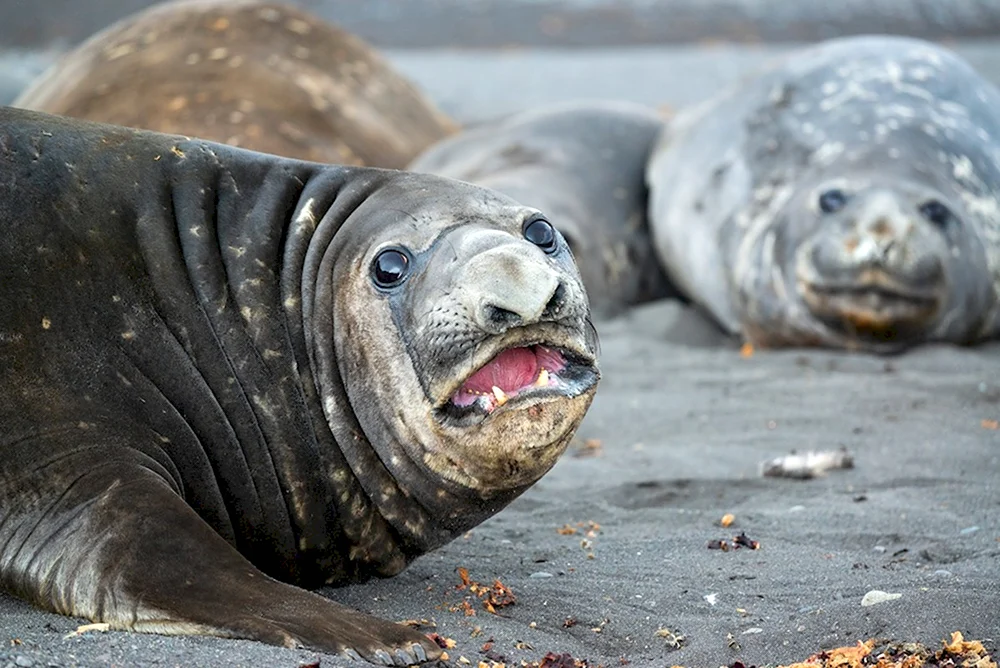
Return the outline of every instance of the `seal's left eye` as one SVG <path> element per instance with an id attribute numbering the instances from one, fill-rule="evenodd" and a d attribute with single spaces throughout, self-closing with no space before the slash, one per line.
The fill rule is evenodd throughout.
<path id="1" fill-rule="evenodd" d="M 546 220 L 542 218 L 536 218 L 525 224 L 523 231 L 524 237 L 530 242 L 539 247 L 545 252 L 549 254 L 554 253 L 558 248 L 558 238 L 555 230 L 551 224 Z"/>
<path id="2" fill-rule="evenodd" d="M 841 189 L 830 189 L 820 194 L 818 201 L 820 210 L 826 213 L 833 213 L 843 208 L 847 202 L 847 196 Z"/>
<path id="3" fill-rule="evenodd" d="M 945 226 L 952 217 L 952 213 L 948 207 L 939 201 L 931 199 L 922 204 L 919 209 L 920 213 L 931 222 L 939 226 Z"/>
<path id="4" fill-rule="evenodd" d="M 399 249 L 391 248 L 382 251 L 375 257 L 372 266 L 372 275 L 376 284 L 382 288 L 393 288 L 403 282 L 409 273 L 411 265 L 409 255 Z"/>

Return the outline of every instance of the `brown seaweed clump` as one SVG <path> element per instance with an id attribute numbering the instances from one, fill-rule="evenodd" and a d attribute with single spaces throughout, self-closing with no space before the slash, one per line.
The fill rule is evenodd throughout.
<path id="1" fill-rule="evenodd" d="M 941 649 L 933 653 L 920 643 L 895 643 L 879 645 L 875 638 L 853 645 L 814 654 L 804 661 L 780 668 L 999 668 L 981 641 L 966 641 L 960 631 L 952 634 L 950 642 L 943 640 Z"/>

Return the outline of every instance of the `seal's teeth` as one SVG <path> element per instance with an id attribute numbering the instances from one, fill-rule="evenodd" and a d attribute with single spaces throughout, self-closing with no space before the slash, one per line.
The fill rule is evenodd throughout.
<path id="1" fill-rule="evenodd" d="M 493 386 L 492 389 L 493 394 L 496 399 L 498 407 L 504 405 L 508 400 L 508 396 L 504 392 L 504 391 L 497 386 Z"/>
<path id="2" fill-rule="evenodd" d="M 549 376 L 548 371 L 544 368 L 542 368 L 534 384 L 535 386 L 540 387 L 544 387 L 548 386 L 549 382 Z"/>

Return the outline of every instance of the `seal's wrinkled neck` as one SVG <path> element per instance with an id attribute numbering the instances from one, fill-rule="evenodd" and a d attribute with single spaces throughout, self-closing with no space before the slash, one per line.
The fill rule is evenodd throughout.
<path id="1" fill-rule="evenodd" d="M 391 405 L 354 406 L 345 382 L 345 366 L 357 362 L 344 357 L 344 349 L 359 347 L 359 337 L 392 336 L 389 332 L 356 331 L 346 322 L 338 322 L 338 315 L 344 308 L 375 309 L 363 300 L 344 306 L 344 283 L 364 272 L 353 253 L 366 214 L 357 211 L 377 191 L 387 172 L 371 169 L 353 169 L 350 181 L 331 188 L 323 182 L 322 175 L 313 178 L 301 193 L 286 242 L 282 286 L 300 376 L 315 429 L 326 501 L 325 518 L 330 524 L 329 533 L 349 546 L 339 556 L 343 565 L 329 564 L 331 584 L 372 575 L 391 576 L 403 569 L 411 559 L 453 537 L 440 529 L 400 481 L 399 470 L 390 470 L 391 462 L 383 462 L 370 440 L 357 412 L 392 410 Z M 336 278 L 342 271 L 347 273 L 344 279 Z"/>
<path id="2" fill-rule="evenodd" d="M 369 195 L 379 171 L 318 165 L 253 154 L 231 155 L 237 149 L 196 141 L 181 141 L 164 156 L 171 171 L 167 207 L 172 208 L 175 240 L 160 236 L 147 245 L 147 265 L 163 264 L 159 249 L 175 243 L 182 267 L 174 267 L 156 283 L 165 286 L 188 285 L 195 293 L 211 333 L 191 349 L 196 363 L 217 399 L 250 470 L 241 469 L 236 461 L 224 462 L 220 478 L 249 475 L 260 498 L 246 498 L 244 502 L 264 508 L 267 524 L 248 526 L 236 516 L 232 523 L 242 531 L 275 537 L 273 573 L 304 585 L 339 584 L 399 572 L 408 560 L 398 545 L 398 540 L 371 500 L 373 491 L 362 486 L 361 480 L 378 480 L 364 461 L 363 433 L 351 409 L 337 367 L 329 277 L 337 260 L 333 240 L 354 211 Z M 174 298 L 165 292 L 164 303 Z"/>

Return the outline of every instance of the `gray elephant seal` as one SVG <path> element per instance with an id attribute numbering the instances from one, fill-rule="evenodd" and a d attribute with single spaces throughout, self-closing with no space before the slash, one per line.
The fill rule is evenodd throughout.
<path id="1" fill-rule="evenodd" d="M 586 102 L 564 103 L 522 113 L 465 131 L 435 144 L 417 158 L 408 168 L 472 182 L 504 193 L 521 202 L 544 210 L 569 243 L 582 275 L 594 314 L 605 316 L 616 315 L 627 306 L 673 294 L 654 253 L 646 217 L 648 195 L 643 176 L 650 151 L 665 121 L 653 110 L 631 102 Z"/>
<path id="2" fill-rule="evenodd" d="M 654 239 L 666 270 L 679 287 L 730 332 L 762 346 L 825 346 L 888 352 L 931 341 L 969 343 L 998 336 L 1000 322 L 1000 92 L 949 50 L 916 39 L 869 36 L 834 40 L 798 52 L 745 83 L 692 110 L 681 112 L 661 138 L 647 168 Z"/>
<path id="3" fill-rule="evenodd" d="M 364 41 L 295 7 L 252 0 L 186 0 L 159 4 L 117 22 L 66 54 L 15 100 L 13 106 L 107 123 L 203 138 L 274 154 L 319 162 L 401 168 L 428 145 L 456 131 L 458 127 Z"/>
<path id="4" fill-rule="evenodd" d="M 0 586 L 47 609 L 131 630 L 172 634 L 212 634 L 322 650 L 390 665 L 436 657 L 438 645 L 412 629 L 364 615 L 300 588 L 395 575 L 420 554 L 441 545 L 497 512 L 542 476 L 563 452 L 592 401 L 599 375 L 584 288 L 565 243 L 540 213 L 482 188 L 427 175 L 299 162 L 217 144 L 4 108 L 0 112 L 0 387 Z"/>

